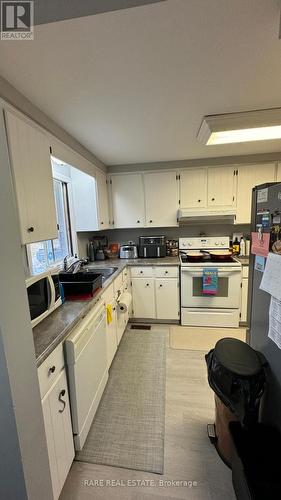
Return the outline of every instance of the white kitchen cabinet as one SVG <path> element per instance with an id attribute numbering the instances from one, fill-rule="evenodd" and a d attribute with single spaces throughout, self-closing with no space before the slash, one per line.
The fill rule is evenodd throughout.
<path id="1" fill-rule="evenodd" d="M 235 171 L 234 167 L 208 167 L 208 207 L 221 208 L 233 208 L 236 204 L 235 194 L 236 190 L 236 178 Z"/>
<path id="2" fill-rule="evenodd" d="M 238 173 L 237 178 L 237 201 L 236 224 L 249 224 L 251 221 L 251 212 L 252 190 L 256 185 L 262 184 L 268 182 L 273 182 L 275 179 L 275 163 L 268 163 L 266 164 L 246 165 L 240 166 L 236 169 Z"/>
<path id="3" fill-rule="evenodd" d="M 281 164 L 279 161 L 277 169 L 277 179 L 275 179 L 279 182 L 281 182 Z"/>
<path id="4" fill-rule="evenodd" d="M 132 284 L 133 306 L 133 314 L 135 318 L 148 318 L 152 319 L 156 317 L 155 305 L 154 278 L 132 278 Z"/>
<path id="5" fill-rule="evenodd" d="M 50 145 L 47 137 L 37 128 L 22 120 L 12 113 L 6 110 L 5 114 L 9 151 L 18 210 L 22 244 L 57 238 L 58 234 L 53 184 L 50 151 Z"/>
<path id="6" fill-rule="evenodd" d="M 180 203 L 182 208 L 206 208 L 207 204 L 207 168 L 191 168 L 179 171 L 180 181 Z"/>
<path id="7" fill-rule="evenodd" d="M 97 192 L 96 194 L 97 198 L 98 218 L 99 229 L 107 229 L 110 227 L 109 204 L 108 190 L 107 179 L 106 174 L 101 171 L 97 170 L 96 173 L 96 188 Z"/>
<path id="8" fill-rule="evenodd" d="M 145 224 L 145 214 L 144 191 L 142 174 L 121 174 L 111 176 L 110 183 L 111 181 L 111 189 L 113 216 L 113 228 L 122 228 L 143 227 Z"/>
<path id="9" fill-rule="evenodd" d="M 179 207 L 179 198 L 178 179 L 175 171 L 162 171 L 164 172 L 150 173 L 144 173 L 144 180 L 145 203 L 146 213 L 146 225 L 150 227 L 161 227 L 178 226 L 177 217 L 177 211 Z"/>
<path id="10" fill-rule="evenodd" d="M 244 323 L 248 322 L 247 321 L 247 316 L 248 296 L 248 273 L 249 269 L 248 266 L 243 266 L 242 269 L 241 293 L 241 297 L 240 316 L 240 321 Z"/>
<path id="11" fill-rule="evenodd" d="M 118 343 L 117 338 L 117 312 L 116 301 L 113 284 L 111 284 L 105 291 L 103 295 L 103 299 L 106 306 L 110 305 L 112 309 L 112 323 L 108 323 L 106 320 L 107 350 L 108 370 L 110 367 L 113 359 L 117 350 Z"/>
<path id="12" fill-rule="evenodd" d="M 177 278 L 155 278 L 155 287 L 156 309 L 156 315 L 157 319 L 164 320 L 178 320 L 180 315 L 179 300 L 179 282 Z"/>
<path id="13" fill-rule="evenodd" d="M 76 231 L 94 231 L 106 229 L 110 228 L 109 214 L 108 195 L 106 179 L 106 175 L 99 171 L 96 171 L 96 178 L 85 173 L 75 168 L 71 168 L 72 188 Z"/>
<path id="14" fill-rule="evenodd" d="M 67 383 L 65 369 L 63 369 L 50 389 L 43 398 L 42 405 L 49 459 L 53 491 L 54 500 L 57 500 L 63 487 L 65 481 L 74 458 L 74 450 L 72 430 Z"/>

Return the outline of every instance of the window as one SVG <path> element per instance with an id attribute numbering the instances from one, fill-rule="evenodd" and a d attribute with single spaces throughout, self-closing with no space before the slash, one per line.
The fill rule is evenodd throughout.
<path id="1" fill-rule="evenodd" d="M 50 240 L 34 243 L 27 245 L 27 251 L 29 266 L 32 274 L 37 274 L 46 270 L 47 268 L 62 262 L 65 256 L 69 255 L 73 255 L 73 247 L 72 243 L 69 204 L 69 200 L 68 183 L 58 179 L 54 179 L 54 191 L 57 217 L 58 227 L 58 238 L 54 240 Z"/>

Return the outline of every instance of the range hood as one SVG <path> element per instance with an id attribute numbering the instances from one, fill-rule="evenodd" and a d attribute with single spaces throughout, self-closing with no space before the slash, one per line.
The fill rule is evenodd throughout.
<path id="1" fill-rule="evenodd" d="M 229 224 L 234 224 L 236 211 L 234 209 L 230 210 L 206 209 L 197 210 L 186 208 L 182 208 L 178 210 L 178 219 L 180 224 L 185 224 L 197 222 L 219 223 L 223 222 Z"/>

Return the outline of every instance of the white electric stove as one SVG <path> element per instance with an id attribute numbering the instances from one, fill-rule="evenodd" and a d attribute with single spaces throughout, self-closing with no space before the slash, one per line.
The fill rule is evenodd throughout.
<path id="1" fill-rule="evenodd" d="M 241 277 L 241 263 L 232 255 L 212 257 L 208 252 L 216 251 L 229 250 L 229 237 L 206 237 L 204 238 L 179 238 L 179 244 L 181 267 L 181 324 L 188 326 L 223 327 L 238 327 L 240 316 Z M 214 295 L 205 295 L 203 292 L 203 270 L 206 268 L 217 269 L 218 275 L 218 281 L 217 290 Z"/>

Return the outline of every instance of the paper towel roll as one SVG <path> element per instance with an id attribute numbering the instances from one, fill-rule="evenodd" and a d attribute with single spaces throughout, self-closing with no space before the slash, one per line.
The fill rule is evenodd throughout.
<path id="1" fill-rule="evenodd" d="M 119 308 L 122 313 L 126 313 L 128 310 L 132 301 L 132 295 L 128 292 L 124 292 L 117 301 L 118 303 Z"/>

